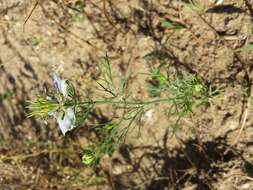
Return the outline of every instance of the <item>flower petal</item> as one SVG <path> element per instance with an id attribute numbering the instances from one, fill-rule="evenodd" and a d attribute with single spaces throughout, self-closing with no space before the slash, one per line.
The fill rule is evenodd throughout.
<path id="1" fill-rule="evenodd" d="M 218 0 L 216 3 L 216 5 L 221 5 L 222 4 L 224 0 Z"/>
<path id="2" fill-rule="evenodd" d="M 67 95 L 67 85 L 66 80 L 62 79 L 55 74 L 53 75 L 55 76 L 53 76 L 55 88 L 66 97 Z"/>
<path id="3" fill-rule="evenodd" d="M 75 125 L 75 114 L 72 108 L 71 109 L 70 107 L 65 110 L 65 114 L 63 118 L 59 115 L 57 118 L 57 121 L 61 130 L 61 131 L 65 136 L 66 132 L 70 131 L 75 127 L 74 123 Z"/>
<path id="4" fill-rule="evenodd" d="M 74 124 L 75 120 L 75 114 L 72 108 L 70 107 L 68 107 L 65 112 L 66 115 Z"/>

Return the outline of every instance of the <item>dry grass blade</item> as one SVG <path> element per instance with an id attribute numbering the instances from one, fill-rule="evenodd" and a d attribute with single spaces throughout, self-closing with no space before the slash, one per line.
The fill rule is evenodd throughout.
<path id="1" fill-rule="evenodd" d="M 37 7 L 39 5 L 40 1 L 41 0 L 37 0 L 31 11 L 29 13 L 23 24 L 23 31 L 25 31 L 25 26 L 28 21 Z"/>

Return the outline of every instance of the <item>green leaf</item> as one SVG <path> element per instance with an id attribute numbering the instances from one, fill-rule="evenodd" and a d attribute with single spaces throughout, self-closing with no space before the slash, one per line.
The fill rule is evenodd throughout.
<path id="1" fill-rule="evenodd" d="M 168 29 L 182 29 L 185 27 L 179 24 L 175 24 L 167 20 L 163 19 L 160 20 L 161 25 L 167 28 Z"/>
<path id="2" fill-rule="evenodd" d="M 190 0 L 189 7 L 194 11 L 200 13 L 204 11 L 204 7 L 202 6 L 198 0 Z"/>
<path id="3" fill-rule="evenodd" d="M 236 50 L 236 51 L 243 52 L 253 51 L 253 44 L 248 44 L 250 45 L 247 45 L 243 47 Z"/>
<path id="4" fill-rule="evenodd" d="M 67 93 L 69 97 L 74 98 L 76 94 L 74 85 L 69 81 L 67 81 Z"/>

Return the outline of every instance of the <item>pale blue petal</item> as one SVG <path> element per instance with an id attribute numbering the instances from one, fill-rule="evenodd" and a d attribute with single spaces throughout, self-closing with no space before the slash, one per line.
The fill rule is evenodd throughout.
<path id="1" fill-rule="evenodd" d="M 75 115 L 74 110 L 70 107 L 66 109 L 65 113 L 68 118 L 74 123 L 75 121 Z"/>
<path id="2" fill-rule="evenodd" d="M 59 118 L 57 120 L 62 133 L 63 133 L 64 136 L 66 132 L 70 130 L 71 121 L 67 118 L 64 117 L 63 119 Z"/>
<path id="3" fill-rule="evenodd" d="M 57 121 L 61 130 L 61 132 L 62 132 L 64 136 L 65 134 L 65 133 L 72 130 L 75 126 L 75 114 L 72 108 L 70 108 L 70 107 L 65 110 L 65 114 L 63 118 L 60 116 L 57 117 Z"/>
<path id="4" fill-rule="evenodd" d="M 67 85 L 66 80 L 62 79 L 55 74 L 54 75 L 53 77 L 54 81 L 54 85 L 57 90 L 61 93 L 64 95 L 62 96 L 67 96 Z"/>

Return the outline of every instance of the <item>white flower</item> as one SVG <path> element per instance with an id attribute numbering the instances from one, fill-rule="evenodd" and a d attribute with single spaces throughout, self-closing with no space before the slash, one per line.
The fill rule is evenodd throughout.
<path id="1" fill-rule="evenodd" d="M 67 84 L 65 79 L 62 79 L 55 74 L 54 73 L 53 79 L 54 81 L 54 85 L 57 90 L 64 96 L 66 97 L 68 95 L 67 90 Z"/>
<path id="2" fill-rule="evenodd" d="M 61 114 L 56 117 L 58 118 L 56 118 L 62 133 L 63 133 L 64 136 L 66 132 L 71 131 L 74 127 L 75 129 L 75 120 L 76 120 L 74 111 L 73 110 L 71 107 L 68 107 L 65 111 L 64 109 L 64 114 L 63 118 Z"/>
<path id="3" fill-rule="evenodd" d="M 75 129 L 75 123 L 76 119 L 74 111 L 72 107 L 68 107 L 66 108 L 62 106 L 60 106 L 59 110 L 53 111 L 48 113 L 48 115 L 53 116 L 56 118 L 59 125 L 60 129 L 64 136 L 67 133 L 65 132 L 71 131 L 74 127 Z M 67 87 L 68 85 L 65 79 L 61 79 L 60 77 L 55 74 L 54 73 L 53 79 L 54 85 L 58 92 L 62 94 L 65 97 L 69 96 L 68 95 Z M 61 104 L 63 103 L 64 105 L 64 100 L 60 99 L 58 99 L 59 103 Z"/>

